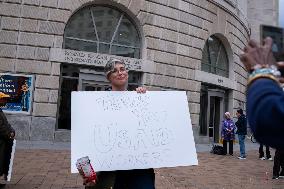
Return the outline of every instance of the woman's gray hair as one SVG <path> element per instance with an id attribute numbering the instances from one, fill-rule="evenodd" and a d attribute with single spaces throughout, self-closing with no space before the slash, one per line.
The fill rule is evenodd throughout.
<path id="1" fill-rule="evenodd" d="M 111 58 L 107 63 L 104 68 L 104 71 L 107 79 L 108 79 L 110 75 L 114 70 L 116 64 L 123 64 L 125 67 L 125 64 L 123 60 L 115 58 Z"/>

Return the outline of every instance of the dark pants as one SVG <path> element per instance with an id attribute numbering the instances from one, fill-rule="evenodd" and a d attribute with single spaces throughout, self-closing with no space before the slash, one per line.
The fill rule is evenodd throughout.
<path id="1" fill-rule="evenodd" d="M 260 144 L 259 151 L 259 158 L 260 158 L 264 157 L 263 144 Z M 271 158 L 270 149 L 269 151 L 269 146 L 265 145 L 266 149 L 266 159 L 267 159 Z"/>
<path id="2" fill-rule="evenodd" d="M 117 171 L 116 173 L 116 177 L 114 187 L 114 189 L 155 189 L 155 177 L 154 170 L 152 169 L 144 169 L 142 170 L 137 170 Z"/>
<path id="3" fill-rule="evenodd" d="M 112 187 L 114 189 L 155 189 L 155 177 L 154 170 L 152 169 L 145 169 L 137 170 L 139 169 L 135 170 L 125 170 L 121 171 L 101 172 L 98 176 L 98 183 L 94 186 L 88 186 L 84 188 L 86 189 L 108 189 Z M 113 183 L 114 180 L 114 184 Z"/>
<path id="4" fill-rule="evenodd" d="M 13 143 L 13 140 L 8 140 L 10 139 L 4 140 L 1 139 L 0 142 L 0 176 L 4 175 L 3 174 L 7 176 L 8 174 L 10 162 L 11 155 Z"/>
<path id="5" fill-rule="evenodd" d="M 273 176 L 277 176 L 282 175 L 283 177 L 284 171 L 284 151 L 281 151 L 276 149 L 274 159 L 273 172 Z M 281 170 L 282 169 L 280 174 L 279 175 L 280 169 L 281 166 Z"/>
<path id="6" fill-rule="evenodd" d="M 228 140 L 230 141 L 224 140 L 223 141 L 223 145 L 224 155 L 228 154 L 227 153 L 227 142 L 229 142 L 229 154 L 232 155 L 233 155 L 233 140 Z"/>

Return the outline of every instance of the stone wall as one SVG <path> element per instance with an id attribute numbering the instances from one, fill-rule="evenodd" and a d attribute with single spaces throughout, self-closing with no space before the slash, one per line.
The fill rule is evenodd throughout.
<path id="1" fill-rule="evenodd" d="M 265 25 L 278 26 L 278 22 L 279 10 L 278 5 L 279 7 L 278 1 L 280 0 L 272 0 L 268 1 L 264 0 L 249 0 L 248 3 L 248 17 L 251 27 L 251 34 L 252 32 L 251 38 L 256 40 L 260 40 L 260 26 L 261 24 Z"/>
<path id="2" fill-rule="evenodd" d="M 82 6 L 90 4 L 94 2 L 114 5 L 129 14 L 137 23 L 143 35 L 143 59 L 155 61 L 156 73 L 144 73 L 143 82 L 151 90 L 187 90 L 192 122 L 196 136 L 198 136 L 200 105 L 200 94 L 201 82 L 195 79 L 196 70 L 201 70 L 202 51 L 207 38 L 216 33 L 222 41 L 227 41 L 227 47 L 230 52 L 230 80 L 236 83 L 230 95 L 231 105 L 231 111 L 245 105 L 246 72 L 238 57 L 249 38 L 249 30 L 247 20 L 242 16 L 238 16 L 238 9 L 223 1 L 208 0 L 114 0 L 110 1 L 72 0 L 0 0 L 0 18 L 1 22 L 0 29 L 0 72 L 31 74 L 35 75 L 35 84 L 32 114 L 28 116 L 20 115 L 10 115 L 9 119 L 17 131 L 19 140 L 48 140 L 53 141 L 57 135 L 59 140 L 68 140 L 63 131 L 55 132 L 58 107 L 58 96 L 60 68 L 60 62 L 49 62 L 50 48 L 62 48 L 64 29 L 67 22 L 71 15 Z"/>

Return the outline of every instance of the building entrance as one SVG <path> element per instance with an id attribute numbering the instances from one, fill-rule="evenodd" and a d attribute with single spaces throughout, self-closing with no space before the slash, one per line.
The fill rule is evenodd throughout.
<path id="1" fill-rule="evenodd" d="M 208 86 L 202 85 L 200 104 L 201 105 L 200 116 L 200 135 L 207 136 L 209 140 L 209 142 L 213 143 L 218 143 L 220 138 L 221 138 L 221 125 L 225 111 L 225 107 L 227 106 L 227 95 L 225 90 Z"/>

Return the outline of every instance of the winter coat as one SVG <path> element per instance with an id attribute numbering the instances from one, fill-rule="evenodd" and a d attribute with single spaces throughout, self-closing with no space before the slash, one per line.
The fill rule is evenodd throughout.
<path id="1" fill-rule="evenodd" d="M 223 119 L 222 125 L 222 129 L 221 134 L 223 139 L 228 141 L 230 140 L 234 140 L 235 138 L 235 133 L 234 133 L 236 128 L 234 123 L 233 120 L 229 119 L 225 119 L 224 121 Z"/>
<path id="2" fill-rule="evenodd" d="M 237 134 L 240 135 L 247 135 L 247 125 L 246 116 L 243 114 L 241 115 L 240 116 L 235 124 L 237 128 Z"/>

